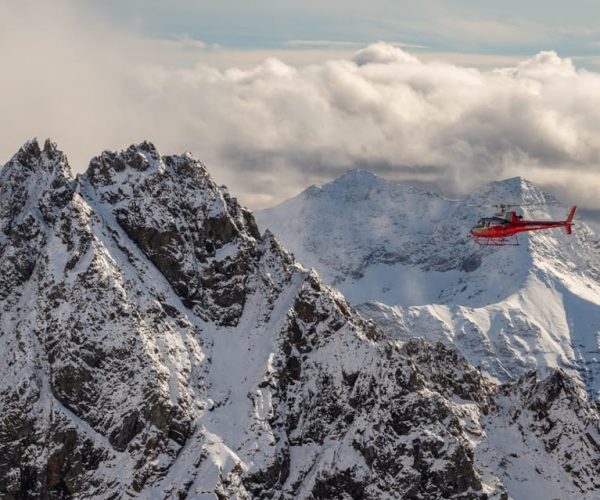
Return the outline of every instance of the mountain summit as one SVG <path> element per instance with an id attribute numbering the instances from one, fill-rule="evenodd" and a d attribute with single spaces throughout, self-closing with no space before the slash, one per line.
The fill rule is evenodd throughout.
<path id="1" fill-rule="evenodd" d="M 499 385 L 444 345 L 419 339 L 400 341 L 358 314 L 342 295 L 297 263 L 268 230 L 261 236 L 251 214 L 212 181 L 205 167 L 190 155 L 160 156 L 152 144 L 143 143 L 119 152 L 106 152 L 92 160 L 86 173 L 73 179 L 65 156 L 50 142 L 29 141 L 0 171 L 0 365 L 0 496 L 5 499 L 128 498 L 210 499 L 413 498 L 593 498 L 598 488 L 598 412 L 572 377 L 560 369 L 543 381 L 530 372 L 515 384 Z"/>

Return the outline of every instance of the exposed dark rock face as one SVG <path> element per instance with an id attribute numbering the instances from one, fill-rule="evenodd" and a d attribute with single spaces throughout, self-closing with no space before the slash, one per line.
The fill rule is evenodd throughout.
<path id="1" fill-rule="evenodd" d="M 42 148 L 32 140 L 0 171 L 0 367 L 0 497 L 8 499 L 119 498 L 359 498 L 520 498 L 510 479 L 514 472 L 500 460 L 525 449 L 530 437 L 540 444 L 540 474 L 561 473 L 555 494 L 593 498 L 598 468 L 598 412 L 563 372 L 541 382 L 530 377 L 513 386 L 498 387 L 447 347 L 415 339 L 405 343 L 389 340 L 379 328 L 359 316 L 338 292 L 324 285 L 316 274 L 300 267 L 269 232 L 260 237 L 251 214 L 212 181 L 203 166 L 188 155 L 161 158 L 149 143 L 94 158 L 87 173 L 73 181 L 65 158 L 50 141 Z M 513 426 L 520 437 L 503 447 L 500 430 Z"/>
<path id="2" fill-rule="evenodd" d="M 494 403 L 492 412 L 486 420 L 486 426 L 493 427 L 501 425 L 516 435 L 520 436 L 530 444 L 529 452 L 536 456 L 538 463 L 541 455 L 549 454 L 555 462 L 558 470 L 567 473 L 582 497 L 589 496 L 593 498 L 600 490 L 600 444 L 598 440 L 600 425 L 597 409 L 587 401 L 585 389 L 577 382 L 563 371 L 557 370 L 547 378 L 539 381 L 534 371 L 523 377 L 516 384 L 508 385 L 501 389 Z M 536 472 L 542 476 L 546 473 L 536 463 Z M 505 467 L 507 475 L 512 474 L 510 468 Z"/>
<path id="3" fill-rule="evenodd" d="M 223 325 L 235 325 L 241 316 L 247 295 L 247 278 L 255 259 L 256 240 L 260 237 L 253 217 L 223 190 L 213 183 L 202 164 L 188 155 L 161 158 L 152 144 L 144 143 L 120 153 L 107 152 L 92 160 L 84 181 L 89 181 L 92 194 L 111 211 L 117 222 L 167 279 L 186 305 L 202 317 Z M 229 255 L 230 250 L 236 252 L 234 256 Z"/>
<path id="4" fill-rule="evenodd" d="M 3 169 L 0 175 L 0 230 L 3 234 L 0 238 L 0 298 L 6 298 L 14 288 L 26 282 L 32 275 L 40 246 L 45 243 L 45 236 L 41 225 L 54 223 L 58 213 L 68 202 L 73 194 L 70 169 L 65 156 L 57 150 L 54 143 L 47 140 L 42 151 L 36 141 L 27 142 Z M 40 213 L 40 221 L 31 212 L 32 207 Z M 27 206 L 34 201 L 34 207 Z"/>

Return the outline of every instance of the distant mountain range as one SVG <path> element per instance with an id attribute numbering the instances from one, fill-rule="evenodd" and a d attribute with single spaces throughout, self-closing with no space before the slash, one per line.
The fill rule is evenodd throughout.
<path id="1" fill-rule="evenodd" d="M 479 247 L 469 237 L 469 230 L 482 215 L 491 215 L 496 210 L 488 205 L 500 203 L 541 204 L 523 207 L 525 216 L 538 219 L 565 219 L 569 208 L 521 177 L 490 183 L 464 200 L 449 200 L 431 191 L 386 180 L 366 171 L 354 170 L 321 187 L 311 186 L 295 198 L 256 214 L 260 225 L 271 229 L 288 249 L 304 264 L 315 268 L 326 281 L 339 288 L 353 304 L 398 339 L 420 336 L 456 347 L 473 364 L 482 367 L 487 374 L 502 382 L 514 380 L 534 368 L 544 377 L 550 369 L 561 368 L 578 377 L 596 398 L 600 393 L 600 235 L 578 217 L 572 237 L 559 230 L 520 235 L 518 247 Z"/>
<path id="2" fill-rule="evenodd" d="M 325 278 L 348 292 L 353 302 L 381 301 L 362 307 L 384 325 L 362 318 L 340 293 L 295 261 L 270 231 L 260 232 L 251 213 L 212 180 L 204 166 L 189 155 L 160 156 L 152 144 L 144 143 L 93 158 L 86 173 L 73 178 L 66 156 L 50 140 L 41 145 L 35 140 L 26 143 L 0 171 L 0 497 L 4 499 L 131 498 L 156 499 L 501 499 L 596 498 L 599 485 L 600 416 L 581 386 L 580 379 L 593 383 L 590 332 L 573 333 L 575 328 L 596 321 L 594 235 L 578 225 L 574 243 L 589 252 L 572 251 L 562 240 L 542 235 L 509 255 L 496 250 L 487 255 L 472 247 L 463 228 L 473 216 L 466 206 L 357 172 L 331 185 L 340 199 L 324 199 L 325 188 L 307 190 L 301 200 L 320 200 L 331 209 L 306 237 L 308 264 L 320 267 Z M 379 220 L 362 217 L 349 227 L 344 220 L 352 206 L 392 204 L 388 189 L 406 193 L 404 217 L 387 209 Z M 482 348 L 478 358 L 498 380 L 491 379 L 445 344 L 415 338 L 423 335 L 449 342 L 451 334 L 437 335 L 443 323 L 465 342 L 453 342 L 469 357 Z M 516 346 L 512 357 L 498 348 L 501 328 L 485 328 L 484 316 L 504 326 L 505 348 Z M 517 338 L 530 342 L 530 351 L 521 364 Z M 529 185 L 519 180 L 501 184 L 513 194 Z M 529 370 L 534 360 L 546 369 L 543 379 Z M 508 307 L 515 293 L 528 308 Z M 544 305 L 549 316 L 526 317 L 525 311 L 541 311 Z M 282 220 L 293 215 L 291 202 L 281 208 Z M 512 365 L 524 375 L 513 383 L 498 383 L 513 378 Z M 400 281 L 412 275 L 413 279 L 414 295 Z M 289 219 L 299 231 L 311 220 Z M 565 330 L 551 329 L 565 313 Z M 496 293 L 499 310 L 496 317 L 490 301 Z M 528 302 L 548 288 L 537 306 Z M 540 350 L 558 346 L 552 357 Z M 463 313 L 465 329 L 457 326 Z"/>

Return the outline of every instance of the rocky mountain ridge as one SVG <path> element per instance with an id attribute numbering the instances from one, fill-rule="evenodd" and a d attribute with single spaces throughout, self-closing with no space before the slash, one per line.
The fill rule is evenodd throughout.
<path id="1" fill-rule="evenodd" d="M 92 160 L 87 172 L 74 180 L 66 158 L 51 141 L 30 141 L 0 170 L 0 364 L 5 369 L 0 384 L 0 497 L 10 499 L 39 498 L 239 498 L 532 498 L 524 488 L 535 481 L 543 493 L 565 498 L 594 498 L 598 485 L 598 411 L 565 371 L 539 382 L 533 374 L 518 384 L 499 386 L 443 344 L 418 340 L 398 341 L 355 312 L 342 295 L 298 264 L 269 231 L 261 236 L 251 214 L 211 180 L 204 166 L 189 155 L 161 157 L 151 144 L 143 143 L 118 153 L 107 152 Z M 522 469 L 530 456 L 535 448 L 535 470 Z"/>

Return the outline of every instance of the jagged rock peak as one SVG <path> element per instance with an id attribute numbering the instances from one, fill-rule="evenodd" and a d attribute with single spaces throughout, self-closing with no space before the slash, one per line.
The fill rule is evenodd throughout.
<path id="1" fill-rule="evenodd" d="M 496 184 L 502 186 L 506 189 L 514 190 L 516 192 L 521 194 L 525 198 L 531 193 L 536 193 L 534 194 L 542 193 L 549 197 L 549 194 L 543 193 L 543 190 L 537 185 L 531 181 L 525 178 L 520 176 L 514 177 L 498 181 L 495 183 L 491 183 L 492 185 Z"/>
<path id="2" fill-rule="evenodd" d="M 15 155 L 26 155 L 39 156 L 41 153 L 41 151 L 37 137 L 27 140 Z"/>
<path id="3" fill-rule="evenodd" d="M 7 231 L 16 224 L 20 224 L 26 218 L 36 218 L 40 211 L 47 224 L 53 222 L 57 216 L 58 212 L 63 209 L 73 196 L 74 188 L 74 182 L 68 161 L 64 153 L 58 149 L 57 144 L 48 138 L 41 149 L 37 139 L 33 139 L 26 142 L 4 167 L 0 172 L 0 227 Z M 38 211 L 32 208 L 37 207 Z"/>
<path id="4" fill-rule="evenodd" d="M 161 157 L 152 143 L 144 142 L 119 152 L 105 152 L 92 160 L 88 169 L 81 179 L 82 191 L 107 214 L 111 213 L 118 224 L 168 280 L 187 306 L 195 310 L 201 317 L 225 324 L 235 324 L 242 314 L 247 292 L 246 281 L 256 263 L 257 241 L 261 238 L 252 214 L 231 197 L 226 188 L 215 185 L 203 164 L 188 154 Z"/>
<path id="5" fill-rule="evenodd" d="M 344 174 L 332 182 L 356 183 L 375 182 L 385 180 L 385 179 L 378 175 L 368 170 L 358 168 L 354 169 L 351 169 L 345 172 Z"/>
<path id="6" fill-rule="evenodd" d="M 108 185 L 119 173 L 130 171 L 144 172 L 148 170 L 154 171 L 160 168 L 162 162 L 159 154 L 155 146 L 149 142 L 145 141 L 139 144 L 130 146 L 125 150 L 116 152 L 107 150 L 92 159 L 85 175 L 94 185 Z"/>
<path id="7" fill-rule="evenodd" d="M 153 144 L 146 141 L 121 151 L 105 151 L 100 155 L 92 159 L 88 168 L 82 179 L 84 185 L 89 183 L 104 201 L 108 201 L 113 205 L 119 201 L 141 198 L 158 198 L 162 203 L 193 204 L 200 204 L 205 208 L 197 216 L 204 212 L 214 218 L 216 214 L 225 212 L 227 216 L 241 216 L 240 224 L 246 226 L 254 239 L 259 237 L 253 218 L 247 210 L 238 203 L 236 199 L 231 197 L 226 187 L 219 187 L 212 179 L 203 163 L 198 160 L 189 152 L 179 155 L 161 156 Z M 204 201 L 187 199 L 186 196 L 202 198 Z"/>
<path id="8" fill-rule="evenodd" d="M 369 190 L 394 183 L 369 171 L 361 169 L 353 169 L 347 171 L 341 176 L 322 186 L 322 190 L 325 192 L 330 192 L 343 189 L 364 190 Z"/>
<path id="9" fill-rule="evenodd" d="M 512 177 L 491 182 L 490 184 L 493 185 L 495 184 L 518 188 L 531 188 L 535 186 L 531 181 L 521 176 Z"/>
<path id="10" fill-rule="evenodd" d="M 550 203 L 555 204 L 558 200 L 552 195 L 544 191 L 538 186 L 529 180 L 520 176 L 514 177 L 488 183 L 481 188 L 479 195 L 474 196 L 484 198 L 490 203 L 540 203 L 538 204 Z"/>
<path id="11" fill-rule="evenodd" d="M 350 188 L 359 189 L 370 189 L 379 185 L 383 185 L 389 182 L 385 179 L 367 170 L 361 169 L 352 169 L 347 171 L 339 177 L 327 183 L 322 186 L 312 185 L 307 188 L 302 192 L 301 196 L 306 197 L 316 197 L 322 194 L 326 195 L 337 190 Z"/>
<path id="12" fill-rule="evenodd" d="M 48 173 L 60 175 L 70 180 L 72 176 L 71 170 L 66 156 L 62 151 L 58 149 L 57 143 L 50 139 L 45 140 L 43 148 L 41 148 L 37 138 L 33 138 L 24 143 L 23 145 L 5 166 L 4 169 L 9 168 L 12 166 L 31 171 L 44 171 Z"/>
<path id="13" fill-rule="evenodd" d="M 433 199 L 442 198 L 439 194 L 412 183 L 387 179 L 370 171 L 357 168 L 348 171 L 331 181 L 321 186 L 312 185 L 305 189 L 298 198 L 303 199 L 317 198 L 332 199 L 342 199 L 346 201 L 350 201 L 359 199 L 366 200 L 370 199 L 377 200 L 383 197 L 387 199 L 402 199 L 417 194 Z"/>
<path id="14" fill-rule="evenodd" d="M 322 185 L 311 185 L 302 192 L 299 198 L 341 197 L 347 198 L 349 194 L 367 197 L 378 194 L 382 189 L 388 191 L 397 197 L 412 194 L 417 194 L 430 198 L 441 199 L 442 197 L 439 193 L 418 185 L 408 182 L 390 180 L 368 170 L 358 168 L 349 170 L 333 180 Z M 551 194 L 546 192 L 531 181 L 521 176 L 517 176 L 483 184 L 476 192 L 466 200 L 478 203 L 522 203 L 557 204 L 558 200 Z"/>

